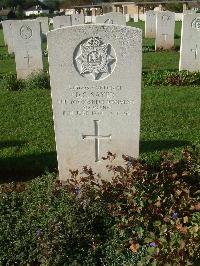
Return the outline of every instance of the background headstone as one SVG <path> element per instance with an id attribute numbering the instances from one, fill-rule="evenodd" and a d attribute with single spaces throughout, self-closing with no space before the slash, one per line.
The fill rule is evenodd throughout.
<path id="1" fill-rule="evenodd" d="M 175 21 L 182 21 L 183 17 L 183 13 L 175 13 Z"/>
<path id="2" fill-rule="evenodd" d="M 48 17 L 39 17 L 35 19 L 37 20 L 37 21 L 41 23 L 41 30 L 43 39 L 46 40 L 46 35 L 49 30 L 49 24 Z"/>
<path id="3" fill-rule="evenodd" d="M 163 49 L 165 50 L 173 48 L 174 44 L 174 40 L 175 24 L 175 13 L 173 12 L 167 11 L 163 11 L 161 12 L 157 12 L 156 15 L 156 37 L 155 48 L 156 50 Z"/>
<path id="4" fill-rule="evenodd" d="M 72 27 L 74 25 L 78 25 L 86 23 L 85 22 L 85 18 L 83 14 L 73 14 L 71 15 L 71 19 Z"/>
<path id="5" fill-rule="evenodd" d="M 141 21 L 145 21 L 145 14 L 143 14 L 139 13 L 139 20 Z"/>
<path id="6" fill-rule="evenodd" d="M 111 24 L 121 25 L 125 26 L 126 24 L 126 18 L 122 13 L 118 12 L 110 12 L 103 15 L 97 16 L 96 17 L 96 23 L 100 23 Z"/>
<path id="7" fill-rule="evenodd" d="M 25 78 L 31 74 L 31 73 L 36 72 L 43 70 L 43 63 L 41 43 L 41 25 L 38 21 L 34 20 L 19 20 L 12 24 L 12 31 L 15 57 L 17 76 L 19 78 Z"/>
<path id="8" fill-rule="evenodd" d="M 49 55 L 50 76 L 51 82 L 54 122 L 59 170 L 59 176 L 61 180 L 66 180 L 69 176 L 69 170 L 81 169 L 85 165 L 91 165 L 94 171 L 100 173 L 107 163 L 102 158 L 109 151 L 117 154 L 117 162 L 121 162 L 121 154 L 127 154 L 136 158 L 139 154 L 140 111 L 141 93 L 141 75 L 142 53 L 142 34 L 140 29 L 115 25 L 99 25 L 84 25 L 73 27 L 68 27 L 54 31 L 49 32 L 47 36 Z"/>
<path id="9" fill-rule="evenodd" d="M 182 31 L 181 36 L 180 57 L 179 66 L 179 70 L 198 71 L 200 71 L 200 14 L 196 13 L 194 14 L 190 13 L 192 14 L 187 14 L 183 15 Z"/>
<path id="10" fill-rule="evenodd" d="M 4 38 L 4 43 L 7 45 L 8 49 L 8 53 L 10 54 L 14 52 L 13 42 L 12 29 L 12 24 L 16 22 L 16 20 L 4 20 L 6 21 L 2 21 L 3 32 Z"/>
<path id="11" fill-rule="evenodd" d="M 145 13 L 146 18 L 145 16 L 145 38 L 155 38 L 156 36 L 156 12 L 152 10 L 150 10 Z"/>
<path id="12" fill-rule="evenodd" d="M 139 21 L 138 14 L 134 14 L 134 22 L 138 22 Z"/>
<path id="13" fill-rule="evenodd" d="M 67 16 L 65 15 L 63 16 L 55 16 L 53 19 L 53 28 L 56 29 L 68 26 L 71 26 L 71 16 Z"/>
<path id="14" fill-rule="evenodd" d="M 190 13 L 194 14 L 197 12 L 194 10 L 189 9 L 187 10 L 183 10 L 183 14 L 192 14 Z"/>

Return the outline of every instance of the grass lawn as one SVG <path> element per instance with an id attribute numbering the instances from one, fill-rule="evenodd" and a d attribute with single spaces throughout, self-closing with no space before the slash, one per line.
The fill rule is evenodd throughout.
<path id="1" fill-rule="evenodd" d="M 47 170 L 54 172 L 57 167 L 51 104 L 50 91 L 44 90 L 27 90 L 16 92 L 4 91 L 0 85 L 0 147 L 1 151 L 0 156 L 0 183 L 24 178 L 28 179 L 39 175 L 43 173 Z M 164 87 L 156 86 L 154 87 L 142 87 L 142 94 L 141 131 L 141 139 L 140 150 L 142 158 L 150 160 L 156 160 L 161 150 L 174 151 L 177 155 L 184 146 L 197 142 L 199 138 L 200 124 L 200 110 L 199 106 L 200 98 L 199 88 L 195 87 Z M 178 69 L 179 53 L 174 50 L 169 52 L 147 52 L 143 53 L 143 71 L 150 71 L 156 69 L 162 70 L 167 69 L 173 70 Z M 0 74 L 3 73 L 15 72 L 15 64 L 13 58 L 5 60 L 0 60 Z M 0 30 L 0 54 L 7 54 L 6 50 L 3 44 L 2 30 Z M 150 39 L 143 42 L 143 46 L 153 45 L 154 41 Z M 180 36 L 180 23 L 176 23 L 176 36 Z M 132 26 L 144 27 L 144 23 L 128 23 Z M 45 59 L 45 68 L 48 69 L 47 59 Z M 180 44 L 180 38 L 177 38 L 175 43 Z"/>

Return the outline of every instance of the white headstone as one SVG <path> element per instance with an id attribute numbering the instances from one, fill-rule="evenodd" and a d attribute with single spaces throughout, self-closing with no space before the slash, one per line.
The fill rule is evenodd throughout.
<path id="1" fill-rule="evenodd" d="M 36 18 L 37 21 L 41 23 L 41 27 L 42 35 L 44 40 L 46 39 L 46 35 L 49 30 L 49 24 L 48 17 L 40 17 Z"/>
<path id="2" fill-rule="evenodd" d="M 155 46 L 156 50 L 163 49 L 165 50 L 173 48 L 174 44 L 174 40 L 175 24 L 175 13 L 173 12 L 168 11 L 164 11 L 162 12 L 157 12 L 156 15 L 156 39 Z"/>
<path id="3" fill-rule="evenodd" d="M 197 13 L 193 14 L 189 14 L 183 15 L 182 31 L 181 36 L 180 58 L 179 66 L 179 70 L 198 71 L 200 71 L 200 14 Z"/>
<path id="4" fill-rule="evenodd" d="M 109 12 L 111 13 L 107 13 L 103 15 L 97 16 L 96 17 L 96 23 L 115 24 L 120 25 L 121 25 L 125 26 L 126 24 L 126 17 L 120 12 Z"/>
<path id="5" fill-rule="evenodd" d="M 183 13 L 175 13 L 175 21 L 182 21 L 183 17 Z"/>
<path id="6" fill-rule="evenodd" d="M 72 27 L 73 25 L 77 25 L 84 24 L 85 23 L 85 19 L 83 14 L 72 14 L 71 17 Z"/>
<path id="7" fill-rule="evenodd" d="M 145 14 L 143 14 L 139 13 L 139 20 L 141 21 L 145 21 Z"/>
<path id="8" fill-rule="evenodd" d="M 134 22 L 138 22 L 138 14 L 134 14 Z"/>
<path id="9" fill-rule="evenodd" d="M 183 14 L 192 14 L 190 13 L 194 14 L 197 12 L 194 10 L 188 9 L 190 10 L 183 10 Z"/>
<path id="10" fill-rule="evenodd" d="M 14 52 L 13 42 L 12 29 L 12 24 L 16 22 L 16 20 L 4 20 L 6 21 L 2 21 L 3 32 L 4 36 L 4 41 L 8 48 L 8 53 L 10 54 Z"/>
<path id="11" fill-rule="evenodd" d="M 145 16 L 145 38 L 155 38 L 156 36 L 156 12 L 152 10 L 150 10 L 145 13 L 146 18 Z"/>
<path id="12" fill-rule="evenodd" d="M 62 28 L 63 27 L 69 26 L 73 25 L 71 23 L 71 16 L 57 16 L 53 17 L 53 25 L 54 29 Z"/>
<path id="13" fill-rule="evenodd" d="M 85 23 L 87 24 L 88 23 L 92 23 L 92 16 L 85 16 Z"/>
<path id="14" fill-rule="evenodd" d="M 12 31 L 15 57 L 17 76 L 19 78 L 25 78 L 31 74 L 31 73 L 36 72 L 43 70 L 43 62 L 41 44 L 41 27 L 40 23 L 35 20 L 19 20 L 12 24 Z"/>
<path id="15" fill-rule="evenodd" d="M 66 180 L 69 176 L 69 170 L 82 169 L 82 166 L 90 165 L 95 172 L 102 173 L 107 163 L 102 158 L 109 151 L 117 154 L 117 162 L 121 162 L 121 155 L 124 154 L 136 157 L 139 155 L 140 111 L 141 93 L 141 75 L 142 53 L 142 34 L 140 29 L 115 25 L 97 25 L 84 25 L 65 28 L 49 32 L 47 37 L 49 52 L 49 60 L 54 122 L 59 170 L 59 176 L 61 180 Z"/>
<path id="16" fill-rule="evenodd" d="M 127 22 L 131 21 L 130 20 L 130 14 L 125 14 L 126 23 Z"/>

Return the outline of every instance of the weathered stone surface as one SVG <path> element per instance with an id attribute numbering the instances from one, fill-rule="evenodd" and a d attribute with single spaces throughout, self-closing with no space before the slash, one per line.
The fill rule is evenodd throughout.
<path id="1" fill-rule="evenodd" d="M 13 42 L 12 29 L 12 24 L 15 23 L 15 20 L 4 20 L 6 21 L 2 21 L 3 32 L 4 36 L 4 41 L 8 48 L 8 53 L 10 54 L 14 52 Z"/>
<path id="2" fill-rule="evenodd" d="M 96 23 L 98 23 L 113 24 L 125 26 L 126 24 L 126 17 L 120 12 L 110 12 L 103 15 L 97 16 L 96 17 Z"/>
<path id="3" fill-rule="evenodd" d="M 48 17 L 40 17 L 36 18 L 37 21 L 41 23 L 41 28 L 42 36 L 44 40 L 46 39 L 46 35 L 49 30 L 49 24 Z"/>
<path id="4" fill-rule="evenodd" d="M 66 15 L 62 16 L 55 16 L 53 19 L 53 25 L 54 29 L 62 28 L 63 27 L 69 26 L 73 25 L 71 23 L 71 16 L 67 16 Z"/>
<path id="5" fill-rule="evenodd" d="M 41 27 L 40 23 L 35 20 L 19 20 L 12 24 L 13 45 L 14 45 L 15 58 L 17 75 L 18 78 L 25 78 L 32 73 L 37 72 L 43 70 L 43 62 L 41 44 Z"/>
<path id="6" fill-rule="evenodd" d="M 175 22 L 175 13 L 173 12 L 168 11 L 164 11 L 162 12 L 157 12 L 156 15 L 156 39 L 155 46 L 156 50 L 163 49 L 165 50 L 170 49 L 174 46 L 174 40 Z"/>
<path id="7" fill-rule="evenodd" d="M 85 19 L 83 14 L 73 14 L 71 15 L 71 19 L 72 27 L 73 25 L 77 25 L 84 24 L 85 23 Z"/>
<path id="8" fill-rule="evenodd" d="M 47 36 L 49 55 L 50 76 L 51 82 L 53 109 L 58 163 L 59 167 L 59 176 L 61 180 L 66 180 L 69 176 L 69 170 L 82 169 L 82 166 L 89 165 L 97 172 L 102 174 L 107 162 L 101 159 L 110 151 L 117 154 L 117 162 L 120 163 L 122 154 L 127 154 L 131 156 L 138 157 L 139 151 L 140 113 L 141 91 L 142 38 L 142 34 L 140 29 L 115 25 L 99 25 L 85 25 L 68 27 L 61 29 L 49 32 Z"/>
<path id="9" fill-rule="evenodd" d="M 196 11 L 194 10 L 188 9 L 190 10 L 183 10 L 183 14 L 192 14 L 190 13 L 195 14 L 196 14 Z"/>
<path id="10" fill-rule="evenodd" d="M 150 10 L 145 13 L 145 37 L 148 38 L 155 38 L 156 36 L 156 12 L 152 10 Z"/>
<path id="11" fill-rule="evenodd" d="M 189 14 L 183 15 L 182 31 L 181 36 L 180 58 L 179 65 L 179 70 L 200 71 L 200 41 L 199 43 L 200 37 L 200 14 L 197 13 L 193 14 Z"/>

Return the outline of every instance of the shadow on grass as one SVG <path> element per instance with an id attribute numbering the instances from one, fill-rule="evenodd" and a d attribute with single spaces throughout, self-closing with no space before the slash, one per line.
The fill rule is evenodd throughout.
<path id="1" fill-rule="evenodd" d="M 35 154 L 24 156 L 14 157 L 0 158 L 0 183 L 10 182 L 15 181 L 27 181 L 35 177 L 39 176 L 43 174 L 47 171 L 50 172 L 57 171 L 57 165 L 56 152 L 50 152 L 48 153 Z"/>
<path id="2" fill-rule="evenodd" d="M 140 152 L 143 153 L 149 152 L 164 151 L 175 148 L 181 147 L 183 148 L 187 146 L 192 144 L 188 141 L 174 140 L 158 140 L 142 141 L 141 139 L 140 144 Z"/>
<path id="3" fill-rule="evenodd" d="M 0 141 L 0 149 L 12 147 L 19 147 L 23 146 L 24 143 L 25 145 L 25 141 Z"/>

